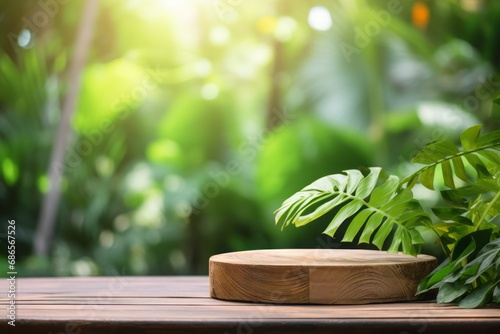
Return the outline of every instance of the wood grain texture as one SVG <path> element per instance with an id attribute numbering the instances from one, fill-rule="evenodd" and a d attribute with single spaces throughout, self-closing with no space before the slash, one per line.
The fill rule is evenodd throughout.
<path id="1" fill-rule="evenodd" d="M 434 257 L 426 255 L 415 257 L 399 254 L 392 254 L 381 251 L 359 250 L 305 249 L 279 249 L 236 252 L 212 256 L 209 261 L 210 293 L 212 297 L 225 300 L 279 303 L 312 304 L 360 304 L 417 300 L 423 296 L 415 296 L 418 283 L 435 268 L 437 262 Z"/>
<path id="2" fill-rule="evenodd" d="M 214 334 L 229 333 L 275 334 L 324 333 L 423 333 L 427 334 L 448 332 L 456 334 L 464 333 L 497 333 L 500 326 L 500 308 L 462 309 L 452 305 L 438 305 L 434 301 L 356 305 L 296 305 L 231 302 L 210 298 L 208 277 L 179 276 L 175 277 L 99 277 L 65 278 L 17 278 L 17 317 L 15 329 L 8 325 L 6 319 L 0 322 L 0 333 L 58 333 L 74 334 L 137 333 L 149 334 L 172 333 L 203 333 Z M 5 293 L 0 295 L 0 308 L 5 309 L 9 302 Z M 7 280 L 1 279 L 0 291 L 8 291 Z"/>

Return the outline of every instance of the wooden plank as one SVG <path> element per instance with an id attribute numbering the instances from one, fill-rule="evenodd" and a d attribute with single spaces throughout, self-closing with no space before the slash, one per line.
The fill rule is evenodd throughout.
<path id="1" fill-rule="evenodd" d="M 340 334 L 344 333 L 353 334 L 379 333 L 390 334 L 414 333 L 437 334 L 448 333 L 459 334 L 482 333 L 498 333 L 500 322 L 492 320 L 486 320 L 479 323 L 474 323 L 457 319 L 452 322 L 432 319 L 416 319 L 387 321 L 383 319 L 369 319 L 362 321 L 347 319 L 340 321 L 333 319 L 324 319 L 319 321 L 315 319 L 270 320 L 264 322 L 257 320 L 236 320 L 207 322 L 203 320 L 192 319 L 187 321 L 128 321 L 123 323 L 76 321 L 47 321 L 33 322 L 21 321 L 16 328 L 16 333 L 25 334 L 39 333 L 92 334 L 163 334 L 167 333 L 184 334 L 202 333 L 207 334 L 240 334 L 244 333 L 267 334 L 302 334 L 306 333 L 323 334 Z M 6 326 L 0 323 L 0 330 L 6 329 Z"/>
<path id="2" fill-rule="evenodd" d="M 198 309 L 210 311 L 224 312 L 229 309 L 244 316 L 250 313 L 265 313 L 262 317 L 270 318 L 300 313 L 304 315 L 320 318 L 370 318 L 373 313 L 378 317 L 383 313 L 389 314 L 393 318 L 405 318 L 409 316 L 442 317 L 462 317 L 477 318 L 500 317 L 500 308 L 466 309 L 451 305 L 440 305 L 433 303 L 402 303 L 372 304 L 363 306 L 343 305 L 278 305 L 219 301 L 214 299 L 204 298 L 139 298 L 117 297 L 99 299 L 86 297 L 67 299 L 56 298 L 42 299 L 18 299 L 17 304 L 24 310 L 37 310 L 41 308 L 49 309 L 74 305 L 82 309 L 89 308 L 114 311 L 114 306 L 125 306 L 139 309 L 143 307 L 156 306 L 165 306 L 165 308 L 150 309 L 152 313 L 156 310 L 169 311 L 169 307 L 189 309 Z M 219 318 L 226 316 L 220 313 Z M 126 308 L 118 308 L 121 310 Z"/>
<path id="3" fill-rule="evenodd" d="M 235 252 L 216 255 L 211 257 L 209 263 L 210 293 L 212 297 L 227 300 L 251 301 L 260 302 L 314 304 L 359 304 L 416 300 L 427 296 L 416 295 L 418 283 L 436 267 L 437 261 L 434 257 L 426 255 L 412 256 L 370 250 L 312 249 L 273 249 Z"/>
<path id="4" fill-rule="evenodd" d="M 176 305 L 148 304 L 85 304 L 81 303 L 70 307 L 66 305 L 19 305 L 18 314 L 20 318 L 28 319 L 77 320 L 111 320 L 115 321 L 132 320 L 176 320 L 202 319 L 211 320 L 246 319 L 252 318 L 265 320 L 270 319 L 384 319 L 475 319 L 500 319 L 500 309 L 471 310 L 452 307 L 430 307 L 424 306 L 409 308 L 401 307 L 387 308 L 358 310 L 344 307 L 315 305 L 303 306 L 279 305 L 220 305 L 208 307 L 204 305 L 192 305 L 180 304 Z"/>
<path id="5" fill-rule="evenodd" d="M 440 333 L 444 332 L 463 333 L 472 332 L 497 333 L 500 326 L 500 308 L 463 309 L 450 305 L 439 305 L 433 302 L 386 303 L 361 305 L 283 305 L 221 301 L 209 297 L 209 283 L 207 277 L 126 277 L 122 278 L 91 277 L 87 278 L 54 278 L 32 279 L 18 278 L 16 332 L 23 333 L 37 332 L 58 334 L 63 333 L 79 334 L 106 333 L 210 333 L 331 333 L 334 328 L 336 332 L 353 334 L 367 332 L 402 333 Z M 126 280 L 121 289 L 112 289 L 111 280 Z M 4 320 L 0 325 L 0 333 L 9 333 L 12 328 Z M 2 296 L 0 303 L 3 308 L 10 301 Z M 7 284 L 2 279 L 0 286 L 6 292 Z M 183 293 L 186 297 L 177 297 Z"/>
<path id="6" fill-rule="evenodd" d="M 208 292 L 208 282 L 205 277 L 188 276 L 160 277 L 149 276 L 147 277 L 124 277 L 117 276 L 113 277 L 76 277 L 66 278 L 62 277 L 48 278 L 18 278 L 16 282 L 17 290 L 22 297 L 30 294 L 50 296 L 48 295 L 89 296 L 103 297 L 126 293 L 131 297 L 157 297 L 161 296 L 168 297 L 209 297 Z M 0 291 L 7 291 L 7 280 L 0 280 Z M 7 299 L 5 295 L 1 295 L 0 302 Z"/>

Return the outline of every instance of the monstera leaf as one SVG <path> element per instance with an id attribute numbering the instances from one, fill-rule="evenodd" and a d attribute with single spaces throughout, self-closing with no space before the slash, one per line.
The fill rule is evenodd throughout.
<path id="1" fill-rule="evenodd" d="M 371 243 L 381 248 L 393 229 L 395 229 L 394 237 L 388 251 L 397 252 L 401 247 L 404 253 L 417 255 L 417 245 L 423 243 L 423 239 L 415 228 L 424 222 L 431 223 L 430 219 L 408 189 L 399 190 L 399 177 L 392 175 L 387 177 L 381 168 L 370 168 L 370 172 L 365 177 L 359 170 L 348 170 L 341 174 L 332 175 L 321 178 L 286 200 L 276 214 L 276 223 L 282 223 L 284 227 L 291 223 L 299 227 L 307 224 L 325 214 L 336 207 L 342 206 L 326 229 L 324 233 L 333 237 L 342 223 L 352 216 L 353 218 L 342 240 L 351 242 L 360 231 L 360 242 Z"/>

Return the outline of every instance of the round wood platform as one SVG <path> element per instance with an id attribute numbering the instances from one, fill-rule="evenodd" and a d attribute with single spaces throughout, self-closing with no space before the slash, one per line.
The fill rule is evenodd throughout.
<path id="1" fill-rule="evenodd" d="M 383 251 L 361 250 L 305 249 L 277 249 L 275 250 L 259 250 L 228 253 L 212 256 L 209 261 L 210 295 L 215 298 L 226 300 L 278 303 L 317 304 L 359 304 L 416 300 L 423 298 L 415 295 L 418 283 L 437 266 L 436 258 L 426 255 L 412 256 L 388 253 Z"/>

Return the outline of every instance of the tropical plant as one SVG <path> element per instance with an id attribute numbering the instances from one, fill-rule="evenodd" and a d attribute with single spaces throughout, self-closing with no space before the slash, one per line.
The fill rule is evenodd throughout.
<path id="1" fill-rule="evenodd" d="M 437 303 L 457 303 L 463 307 L 476 307 L 490 303 L 500 303 L 500 227 L 494 222 L 500 211 L 500 130 L 480 135 L 482 125 L 476 125 L 464 131 L 460 136 L 461 145 L 457 146 L 449 140 L 431 141 L 412 159 L 412 163 L 424 165 L 410 175 L 402 179 L 395 175 L 389 175 L 378 167 L 361 170 L 347 170 L 342 173 L 322 177 L 287 199 L 275 213 L 276 223 L 285 227 L 292 224 L 298 227 L 303 226 L 333 210 L 339 209 L 323 233 L 348 242 L 358 239 L 358 243 L 367 243 L 390 252 L 401 252 L 417 256 L 425 239 L 421 235 L 427 230 L 434 231 L 447 258 L 420 283 L 417 294 L 438 288 Z M 424 209 L 421 201 L 414 198 L 418 184 L 441 195 L 445 207 L 432 207 L 432 214 Z M 348 225 L 345 232 L 340 232 L 339 227 L 344 224 Z"/>

